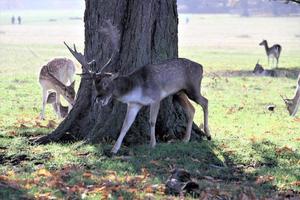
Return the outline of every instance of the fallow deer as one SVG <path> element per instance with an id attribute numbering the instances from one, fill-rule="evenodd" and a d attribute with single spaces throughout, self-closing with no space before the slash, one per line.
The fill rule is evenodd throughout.
<path id="1" fill-rule="evenodd" d="M 265 70 L 261 64 L 259 64 L 259 60 L 258 60 L 253 71 L 254 75 L 259 76 L 269 76 L 274 77 L 275 75 L 275 71 L 273 70 Z"/>
<path id="2" fill-rule="evenodd" d="M 61 104 L 57 105 L 56 100 L 56 92 L 50 92 L 48 95 L 47 100 L 47 104 L 51 104 L 56 114 L 58 113 L 58 106 L 60 107 L 60 111 L 62 119 L 63 118 L 65 118 L 68 114 L 69 109 L 68 106 L 64 106 L 60 103 Z"/>
<path id="3" fill-rule="evenodd" d="M 39 76 L 39 81 L 42 88 L 43 97 L 42 104 L 41 119 L 45 118 L 44 111 L 45 113 L 45 108 L 47 101 L 48 91 L 52 90 L 56 92 L 56 98 L 57 114 L 60 119 L 62 117 L 59 105 L 60 105 L 60 94 L 68 101 L 69 105 L 69 112 L 72 107 L 74 103 L 75 96 L 75 92 L 74 87 L 75 81 L 73 81 L 75 70 L 75 66 L 73 62 L 69 59 L 63 58 L 57 58 L 52 60 L 42 67 Z"/>
<path id="4" fill-rule="evenodd" d="M 211 139 L 208 126 L 208 100 L 200 94 L 201 81 L 203 76 L 203 69 L 201 65 L 195 62 L 182 58 L 176 58 L 164 61 L 159 64 L 150 64 L 142 67 L 129 74 L 121 76 L 117 73 L 108 73 L 103 71 L 108 64 L 100 68 L 100 72 L 94 72 L 88 69 L 89 64 L 83 54 L 77 52 L 75 45 L 73 50 L 65 43 L 67 47 L 72 54 L 85 69 L 86 73 L 81 75 L 87 75 L 93 79 L 94 84 L 96 91 L 96 98 L 102 107 L 107 105 L 111 99 L 115 99 L 119 101 L 127 104 L 127 111 L 120 134 L 111 152 L 117 153 L 127 132 L 134 121 L 139 110 L 144 106 L 150 106 L 150 134 L 151 138 L 150 143 L 151 147 L 155 147 L 156 143 L 155 132 L 155 126 L 160 105 L 160 101 L 169 96 L 174 95 L 185 111 L 188 119 L 187 126 L 183 141 L 187 143 L 190 139 L 193 120 L 195 110 L 188 98 L 201 105 L 204 113 L 204 131 L 208 139 Z M 116 33 L 117 29 L 109 22 L 110 31 Z"/>
<path id="5" fill-rule="evenodd" d="M 297 85 L 294 96 L 292 99 L 283 98 L 284 101 L 286 105 L 288 111 L 290 115 L 291 116 L 295 116 L 298 110 L 300 103 L 300 74 L 299 72 L 297 83 Z"/>
<path id="6" fill-rule="evenodd" d="M 281 45 L 277 44 L 272 45 L 274 46 L 269 47 L 268 44 L 267 40 L 264 40 L 260 43 L 259 44 L 260 46 L 264 46 L 265 48 L 266 54 L 268 58 L 268 67 L 269 65 L 269 60 L 271 56 L 272 58 L 273 68 L 274 66 L 274 57 L 276 60 L 276 67 L 277 69 L 280 55 L 282 49 Z"/>

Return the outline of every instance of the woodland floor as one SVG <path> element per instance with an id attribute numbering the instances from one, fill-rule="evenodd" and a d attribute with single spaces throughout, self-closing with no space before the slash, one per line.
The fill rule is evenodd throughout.
<path id="1" fill-rule="evenodd" d="M 35 145 L 30 143 L 30 138 L 47 134 L 56 127 L 58 123 L 51 106 L 47 106 L 46 121 L 38 120 L 41 104 L 41 91 L 37 79 L 40 66 L 53 57 L 71 57 L 61 41 L 77 42 L 80 50 L 83 46 L 83 22 L 68 18 L 81 16 L 83 12 L 24 12 L 24 26 L 10 26 L 6 22 L 13 13 L 0 13 L 0 180 L 0 199 L 123 199 L 179 199 L 179 197 L 164 195 L 164 185 L 172 168 L 183 168 L 190 172 L 194 180 L 200 184 L 201 199 L 249 199 L 261 198 L 279 199 L 288 198 L 300 199 L 300 114 L 294 118 L 289 116 L 280 95 L 292 97 L 297 79 L 283 77 L 277 78 L 245 76 L 222 76 L 221 72 L 243 71 L 252 71 L 258 58 L 267 69 L 267 60 L 263 48 L 257 45 L 264 38 L 273 43 L 280 43 L 283 47 L 280 67 L 287 70 L 292 69 L 300 70 L 300 18 L 294 17 L 263 17 L 241 18 L 237 16 L 221 15 L 180 15 L 179 35 L 180 57 L 185 57 L 203 64 L 205 72 L 202 88 L 204 94 L 209 100 L 209 123 L 213 137 L 212 141 L 192 142 L 186 144 L 176 141 L 166 144 L 159 143 L 154 150 L 145 145 L 128 147 L 122 146 L 119 156 L 111 158 L 104 153 L 112 147 L 112 143 L 95 145 L 91 145 L 80 142 L 65 144 L 54 143 L 46 145 Z M 202 111 L 198 105 L 195 120 L 199 125 L 202 121 Z M 266 108 L 271 104 L 276 106 L 273 112 Z M 184 24 L 186 16 L 190 18 L 190 24 Z M 36 19 L 34 14 L 39 14 L 42 18 Z M 192 195 L 186 199 L 194 199 Z"/>

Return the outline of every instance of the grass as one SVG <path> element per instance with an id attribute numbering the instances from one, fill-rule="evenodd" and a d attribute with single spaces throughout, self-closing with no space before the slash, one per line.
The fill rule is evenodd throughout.
<path id="1" fill-rule="evenodd" d="M 105 198 L 116 199 L 121 196 L 125 199 L 151 198 L 166 199 L 163 188 L 172 168 L 176 167 L 188 170 L 199 184 L 203 195 L 209 194 L 217 198 L 225 194 L 239 200 L 244 194 L 248 197 L 254 194 L 258 197 L 271 196 L 275 199 L 279 195 L 285 196 L 289 191 L 300 192 L 300 132 L 300 119 L 290 117 L 279 95 L 293 96 L 296 80 L 287 78 L 249 77 L 223 77 L 217 75 L 219 71 L 230 70 L 252 70 L 258 58 L 265 67 L 266 59 L 263 48 L 256 45 L 264 38 L 268 38 L 271 43 L 279 42 L 284 49 L 280 63 L 281 68 L 299 68 L 300 40 L 295 36 L 300 34 L 299 18 L 272 18 L 264 17 L 242 18 L 226 15 L 215 16 L 205 15 L 191 15 L 189 24 L 180 24 L 179 29 L 180 43 L 179 56 L 189 58 L 203 64 L 205 71 L 202 89 L 204 94 L 209 100 L 209 123 L 213 137 L 213 141 L 191 142 L 185 145 L 179 141 L 168 144 L 160 144 L 153 150 L 146 145 L 127 147 L 122 146 L 120 156 L 110 158 L 105 155 L 110 149 L 112 144 L 92 145 L 81 142 L 66 144 L 31 145 L 29 137 L 47 134 L 59 123 L 49 105 L 47 109 L 45 122 L 38 119 L 41 105 L 41 93 L 37 78 L 40 66 L 53 57 L 71 57 L 62 44 L 66 38 L 71 44 L 75 40 L 81 50 L 83 46 L 83 31 L 82 22 L 68 20 L 74 13 L 56 13 L 58 21 L 50 23 L 47 19 L 53 18 L 54 13 L 45 12 L 38 23 L 33 21 L 33 16 L 41 13 L 28 13 L 28 22 L 21 26 L 10 26 L 5 21 L 12 13 L 1 13 L 0 28 L 0 83 L 0 136 L 0 199 L 42 198 L 99 199 Z M 196 105 L 196 124 L 202 123 L 202 112 L 200 107 Z M 270 104 L 276 105 L 275 112 L 270 112 L 265 108 Z M 186 198 L 193 199 L 192 195 Z"/>

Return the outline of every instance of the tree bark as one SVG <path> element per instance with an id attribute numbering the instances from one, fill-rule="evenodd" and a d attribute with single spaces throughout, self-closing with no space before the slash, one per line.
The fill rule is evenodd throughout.
<path id="1" fill-rule="evenodd" d="M 93 70 L 95 70 L 108 61 L 113 50 L 108 39 L 99 31 L 105 20 L 110 20 L 119 28 L 121 37 L 119 51 L 114 57 L 111 65 L 107 67 L 105 71 L 114 72 L 118 71 L 122 74 L 127 74 L 149 63 L 158 63 L 163 60 L 178 57 L 178 39 L 177 35 L 178 19 L 176 0 L 94 0 L 86 0 L 85 21 L 85 55 L 88 60 L 96 59 L 96 64 Z M 63 141 L 73 139 L 77 140 L 82 139 L 92 142 L 98 142 L 115 140 L 118 136 L 126 113 L 126 105 L 116 101 L 112 101 L 109 105 L 102 107 L 94 101 L 95 93 L 91 80 L 87 79 L 82 79 L 77 96 L 76 104 L 65 120 L 50 134 L 38 140 L 41 143 L 47 143 L 51 141 Z M 159 142 L 177 138 L 182 138 L 186 127 L 187 121 L 183 110 L 180 105 L 174 102 L 171 96 L 161 102 L 161 107 L 156 126 L 156 136 Z M 124 143 L 129 144 L 145 143 L 149 141 L 150 133 L 150 126 L 148 122 L 149 116 L 149 107 L 144 107 L 140 112 L 125 138 Z M 194 123 L 192 133 L 192 139 L 201 139 L 203 134 Z"/>

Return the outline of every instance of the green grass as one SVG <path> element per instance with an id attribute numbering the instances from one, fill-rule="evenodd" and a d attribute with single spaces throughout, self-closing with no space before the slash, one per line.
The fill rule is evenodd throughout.
<path id="1" fill-rule="evenodd" d="M 241 18 L 234 16 L 222 16 L 199 15 L 191 16 L 190 24 L 180 24 L 180 56 L 189 58 L 203 64 L 205 72 L 202 88 L 204 94 L 209 100 L 209 122 L 213 141 L 192 142 L 185 144 L 178 141 L 168 144 L 158 144 L 155 149 L 151 149 L 146 145 L 127 147 L 122 146 L 119 157 L 109 158 L 105 152 L 109 151 L 113 144 L 92 145 L 81 142 L 66 144 L 31 145 L 29 138 L 47 134 L 52 130 L 51 125 L 59 123 L 50 106 L 47 106 L 46 121 L 38 120 L 41 104 L 41 90 L 37 80 L 40 66 L 52 57 L 72 57 L 62 44 L 63 39 L 79 44 L 79 49 L 83 48 L 83 29 L 81 21 L 67 24 L 69 13 L 56 13 L 58 22 L 50 22 L 45 19 L 52 18 L 51 13 L 47 12 L 43 14 L 41 23 L 32 21 L 19 27 L 12 27 L 4 22 L 12 13 L 1 14 L 0 27 L 0 120 L 0 199 L 19 199 L 26 196 L 37 198 L 54 196 L 58 198 L 82 199 L 98 199 L 107 198 L 116 199 L 123 195 L 124 199 L 143 198 L 153 192 L 156 199 L 164 199 L 168 198 L 162 192 L 163 185 L 170 174 L 169 170 L 175 167 L 187 169 L 200 186 L 202 192 L 214 189 L 225 193 L 239 200 L 241 194 L 251 194 L 251 189 L 258 197 L 275 196 L 281 192 L 291 190 L 300 192 L 299 182 L 300 178 L 300 119 L 290 117 L 279 94 L 292 97 L 296 83 L 296 79 L 257 77 L 226 77 L 218 76 L 219 71 L 230 70 L 252 70 L 257 60 L 261 58 L 261 63 L 266 66 L 266 59 L 263 49 L 257 45 L 263 37 L 270 36 L 272 42 L 279 41 L 284 49 L 280 63 L 281 68 L 299 68 L 300 58 L 299 31 L 299 18 Z M 202 112 L 200 106 L 195 105 L 197 109 L 195 123 L 202 124 Z M 265 108 L 270 104 L 276 105 L 275 112 L 270 112 Z M 109 181 L 112 185 L 100 190 Z M 40 14 L 32 12 L 31 16 Z M 40 30 L 44 33 L 39 35 Z"/>

